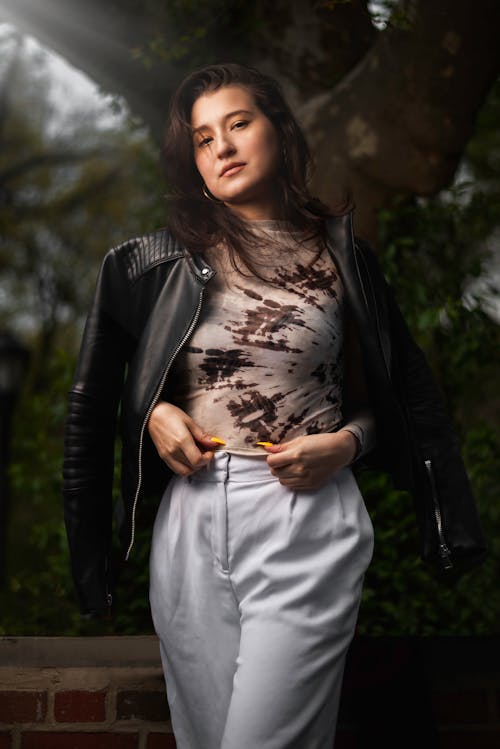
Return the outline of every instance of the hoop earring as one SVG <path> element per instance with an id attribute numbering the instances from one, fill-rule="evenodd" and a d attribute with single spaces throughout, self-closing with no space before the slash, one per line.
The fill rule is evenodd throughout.
<path id="1" fill-rule="evenodd" d="M 224 203 L 213 196 L 208 189 L 205 184 L 204 182 L 202 192 L 205 197 L 212 202 L 218 205 L 223 205 Z"/>

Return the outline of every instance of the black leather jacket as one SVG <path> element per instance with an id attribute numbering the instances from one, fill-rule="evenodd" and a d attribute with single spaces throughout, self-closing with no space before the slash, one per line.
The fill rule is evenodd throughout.
<path id="1" fill-rule="evenodd" d="M 215 273 L 200 254 L 188 254 L 166 230 L 128 241 L 108 253 L 103 261 L 84 333 L 74 381 L 68 397 L 63 478 L 65 517 L 75 583 L 83 613 L 102 610 L 111 603 L 109 563 L 112 533 L 112 494 L 115 440 L 119 413 L 122 448 L 122 518 L 118 528 L 128 556 L 134 540 L 136 507 L 143 492 L 163 492 L 170 473 L 155 451 L 146 427 L 150 413 L 160 397 L 168 401 L 170 387 L 169 371 L 173 361 L 197 324 L 205 288 Z M 467 554 L 469 542 L 462 513 L 481 536 L 457 442 L 443 408 L 442 401 L 424 356 L 412 339 L 386 284 L 372 252 L 353 236 L 351 213 L 328 221 L 329 249 L 345 286 L 346 300 L 355 320 L 365 363 L 365 374 L 377 430 L 376 465 L 392 474 L 396 486 L 412 491 L 422 532 L 422 556 L 428 560 L 441 560 L 445 567 L 453 563 L 454 548 Z"/>

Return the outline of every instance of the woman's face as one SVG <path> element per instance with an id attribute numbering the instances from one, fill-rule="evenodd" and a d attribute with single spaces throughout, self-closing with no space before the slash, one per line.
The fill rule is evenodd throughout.
<path id="1" fill-rule="evenodd" d="M 281 148 L 276 130 L 271 122 L 256 105 L 253 95 L 246 89 L 237 85 L 230 85 L 202 95 L 194 103 L 191 114 L 195 163 L 206 186 L 212 194 L 245 219 L 277 218 L 278 192 L 276 179 L 281 157 Z"/>

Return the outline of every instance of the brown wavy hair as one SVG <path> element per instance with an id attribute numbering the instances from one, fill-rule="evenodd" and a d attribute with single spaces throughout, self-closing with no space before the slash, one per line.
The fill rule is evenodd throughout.
<path id="1" fill-rule="evenodd" d="M 208 66 L 194 71 L 182 81 L 171 100 L 169 119 L 165 135 L 162 153 L 169 191 L 167 195 L 169 228 L 182 244 L 192 252 L 206 251 L 223 241 L 228 248 L 234 268 L 241 265 L 235 262 L 239 257 L 252 273 L 260 275 L 252 260 L 250 248 L 255 247 L 256 237 L 247 223 L 224 205 L 209 199 L 203 193 L 204 184 L 195 163 L 192 138 L 191 115 L 193 104 L 202 95 L 230 85 L 238 85 L 247 89 L 253 96 L 258 107 L 274 126 L 282 146 L 282 157 L 277 176 L 280 219 L 289 222 L 310 236 L 324 237 L 324 219 L 332 213 L 321 201 L 311 195 L 307 186 L 308 172 L 311 161 L 310 154 L 304 135 L 284 97 L 278 82 L 254 68 L 233 63 Z"/>

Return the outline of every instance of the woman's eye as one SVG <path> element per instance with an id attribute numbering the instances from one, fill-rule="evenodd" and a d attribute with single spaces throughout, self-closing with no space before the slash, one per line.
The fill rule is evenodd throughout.
<path id="1" fill-rule="evenodd" d="M 211 137 L 207 137 L 205 138 L 204 138 L 198 142 L 198 146 L 199 148 L 207 146 L 212 140 L 212 138 Z"/>
<path id="2" fill-rule="evenodd" d="M 238 121 L 233 124 L 232 128 L 240 129 L 244 127 L 248 124 L 248 121 Z"/>

